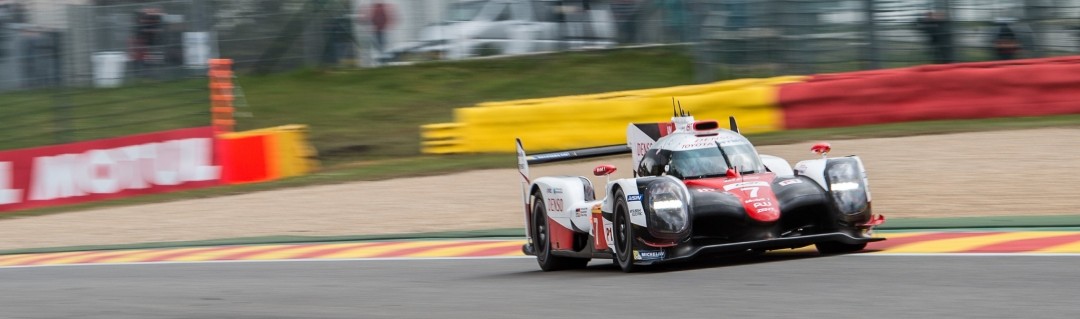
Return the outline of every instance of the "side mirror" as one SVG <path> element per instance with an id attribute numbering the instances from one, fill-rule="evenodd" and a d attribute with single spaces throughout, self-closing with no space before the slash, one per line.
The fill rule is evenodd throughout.
<path id="1" fill-rule="evenodd" d="M 613 165 L 608 164 L 604 164 L 598 166 L 594 168 L 593 174 L 596 176 L 604 176 L 609 175 L 615 172 L 618 169 Z"/>
<path id="2" fill-rule="evenodd" d="M 827 153 L 831 151 L 831 146 L 829 143 L 825 142 L 815 143 L 811 148 L 811 152 L 821 155 L 823 158 L 827 156 Z"/>

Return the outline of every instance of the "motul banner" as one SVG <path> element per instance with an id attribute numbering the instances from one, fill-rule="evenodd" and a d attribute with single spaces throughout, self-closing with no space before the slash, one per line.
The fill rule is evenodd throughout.
<path id="1" fill-rule="evenodd" d="M 214 136 L 211 127 L 199 127 L 51 146 L 5 151 L 0 151 L 0 212 L 37 207 L 61 205 L 212 186 L 219 184 L 220 168 L 216 163 L 214 152 Z"/>

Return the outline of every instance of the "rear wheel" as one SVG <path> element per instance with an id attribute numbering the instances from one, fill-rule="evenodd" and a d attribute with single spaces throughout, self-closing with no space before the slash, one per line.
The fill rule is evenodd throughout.
<path id="1" fill-rule="evenodd" d="M 633 241 L 634 237 L 632 224 L 630 220 L 629 212 L 625 197 L 621 190 L 615 193 L 616 202 L 614 206 L 614 221 L 613 225 L 615 246 L 614 248 L 615 254 L 615 262 L 623 271 L 628 273 L 640 270 L 640 266 L 635 265 L 633 259 Z"/>
<path id="2" fill-rule="evenodd" d="M 538 193 L 534 193 L 532 197 L 533 234 L 534 236 L 533 244 L 539 266 L 544 271 L 548 271 L 584 268 L 590 260 L 587 259 L 559 256 L 553 255 L 551 251 L 550 237 L 550 227 L 549 227 L 545 204 L 542 196 Z"/>
<path id="3" fill-rule="evenodd" d="M 867 246 L 867 243 L 853 244 L 848 244 L 840 242 L 823 242 L 815 244 L 815 245 L 820 254 L 839 254 L 855 252 L 862 250 Z"/>

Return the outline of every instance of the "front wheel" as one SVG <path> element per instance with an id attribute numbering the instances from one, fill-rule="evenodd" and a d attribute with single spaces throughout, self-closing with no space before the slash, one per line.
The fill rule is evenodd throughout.
<path id="1" fill-rule="evenodd" d="M 615 193 L 616 202 L 614 208 L 614 221 L 613 225 L 615 246 L 614 248 L 615 254 L 614 258 L 615 262 L 623 271 L 628 273 L 640 270 L 640 266 L 634 264 L 633 255 L 633 246 L 634 234 L 627 203 L 622 191 L 620 190 Z"/>
<path id="2" fill-rule="evenodd" d="M 543 271 L 548 271 L 585 268 L 590 259 L 557 256 L 552 254 L 550 240 L 550 229 L 546 213 L 546 209 L 543 198 L 540 193 L 534 193 L 532 197 L 532 202 L 533 230 L 534 238 L 533 242 L 538 264 Z"/>
<path id="3" fill-rule="evenodd" d="M 839 254 L 856 252 L 865 249 L 867 243 L 852 244 L 848 244 L 834 241 L 835 242 L 824 242 L 815 244 L 816 247 L 820 254 Z"/>

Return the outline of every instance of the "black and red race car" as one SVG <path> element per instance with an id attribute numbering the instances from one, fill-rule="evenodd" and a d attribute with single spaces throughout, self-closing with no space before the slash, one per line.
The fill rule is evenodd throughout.
<path id="1" fill-rule="evenodd" d="M 884 222 L 884 217 L 873 213 L 864 166 L 858 156 L 826 157 L 831 147 L 822 142 L 811 149 L 823 157 L 797 163 L 794 169 L 782 158 L 759 154 L 751 143 L 739 133 L 734 118 L 730 119 L 731 129 L 722 129 L 717 121 L 697 121 L 688 114 L 677 113 L 669 123 L 629 124 L 626 145 L 529 155 L 518 140 L 518 160 L 522 178 L 527 240 L 522 251 L 535 257 L 544 271 L 584 267 L 593 258 L 613 259 L 625 271 L 630 272 L 652 264 L 684 260 L 705 254 L 732 253 L 796 248 L 813 245 L 822 253 L 844 253 L 863 250 L 867 243 L 884 239 L 872 236 L 873 229 Z M 634 177 L 610 180 L 604 186 L 607 196 L 597 199 L 593 183 L 585 176 L 551 176 L 529 179 L 528 165 L 617 154 L 632 153 Z M 612 165 L 599 165 L 594 171 L 595 176 L 607 176 L 617 169 Z"/>

